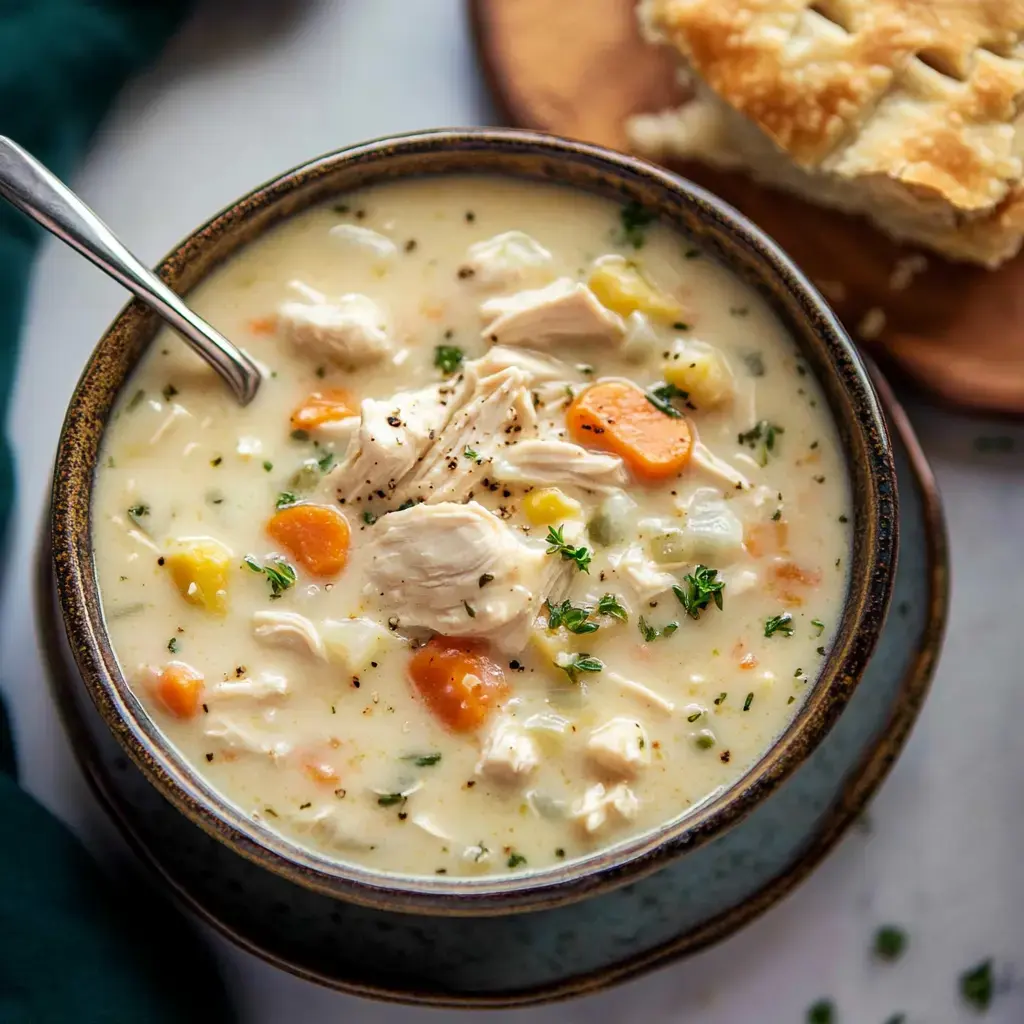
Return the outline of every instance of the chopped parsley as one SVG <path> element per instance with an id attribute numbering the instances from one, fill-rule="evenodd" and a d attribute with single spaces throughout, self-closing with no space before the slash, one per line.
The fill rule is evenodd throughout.
<path id="1" fill-rule="evenodd" d="M 564 526 L 555 527 L 550 525 L 546 539 L 549 546 L 547 550 L 547 554 L 559 554 L 563 560 L 571 561 L 575 563 L 578 570 L 589 573 L 589 565 L 592 557 L 589 550 L 585 546 L 573 547 L 564 541 Z"/>
<path id="2" fill-rule="evenodd" d="M 507 866 L 509 869 L 513 869 L 519 866 L 527 863 L 527 858 L 517 852 L 513 851 L 508 855 Z"/>
<path id="3" fill-rule="evenodd" d="M 441 370 L 444 374 L 449 375 L 459 370 L 464 360 L 464 353 L 460 347 L 449 345 L 435 345 L 434 366 Z"/>
<path id="4" fill-rule="evenodd" d="M 748 711 L 752 704 L 754 697 L 754 692 L 749 692 L 744 702 L 742 711 Z"/>
<path id="5" fill-rule="evenodd" d="M 596 610 L 598 614 L 610 616 L 625 622 L 628 620 L 628 614 L 616 595 L 609 593 L 602 596 L 599 601 Z"/>
<path id="6" fill-rule="evenodd" d="M 299 499 L 293 492 L 288 492 L 286 491 L 279 494 L 276 500 L 275 505 L 278 510 L 297 503 Z"/>
<path id="7" fill-rule="evenodd" d="M 670 383 L 666 383 L 649 389 L 644 392 L 646 398 L 653 406 L 666 415 L 672 418 L 682 418 L 682 413 L 672 404 L 672 400 L 677 398 L 685 401 L 690 397 L 687 392 Z"/>
<path id="8" fill-rule="evenodd" d="M 548 628 L 554 630 L 564 626 L 568 631 L 578 635 L 583 635 L 595 632 L 599 629 L 599 624 L 589 621 L 591 609 L 584 606 L 573 606 L 570 600 L 567 599 L 560 604 L 551 604 L 550 599 L 544 603 L 548 611 Z"/>
<path id="9" fill-rule="evenodd" d="M 136 391 L 127 405 L 127 411 L 132 411 L 139 406 L 144 399 L 146 394 L 144 390 L 141 389 Z"/>
<path id="10" fill-rule="evenodd" d="M 989 1008 L 993 995 L 992 960 L 988 959 L 961 974 L 959 984 L 961 996 L 975 1011 L 984 1012 Z"/>
<path id="11" fill-rule="evenodd" d="M 477 451 L 467 446 L 463 453 L 464 457 L 479 464 L 482 460 Z"/>
<path id="12" fill-rule="evenodd" d="M 489 573 L 484 573 L 479 577 L 478 584 L 481 589 L 488 584 L 494 580 L 494 575 Z"/>
<path id="13" fill-rule="evenodd" d="M 411 762 L 418 767 L 424 767 L 433 766 L 439 763 L 443 755 L 439 752 L 431 752 L 433 753 L 405 755 L 401 760 Z"/>
<path id="14" fill-rule="evenodd" d="M 639 249 L 644 245 L 646 238 L 645 228 L 655 220 L 655 214 L 645 208 L 639 203 L 633 200 L 620 209 L 621 234 L 620 241 L 629 244 L 635 249 Z"/>
<path id="15" fill-rule="evenodd" d="M 720 706 L 727 699 L 728 693 L 723 691 L 715 698 L 713 702 L 716 706 Z"/>
<path id="16" fill-rule="evenodd" d="M 822 999 L 813 1004 L 808 1010 L 806 1018 L 807 1024 L 835 1024 L 836 1018 L 834 1005 L 830 1000 Z"/>
<path id="17" fill-rule="evenodd" d="M 474 608 L 470 605 L 468 601 L 464 600 L 463 603 L 465 610 L 467 614 L 470 618 L 476 618 L 476 612 Z"/>
<path id="18" fill-rule="evenodd" d="M 269 473 L 273 470 L 273 463 L 269 461 L 264 461 L 262 465 L 264 470 Z"/>
<path id="19" fill-rule="evenodd" d="M 304 442 L 309 440 L 309 435 L 308 431 L 301 429 L 295 429 L 290 432 L 290 437 L 294 440 Z"/>
<path id="20" fill-rule="evenodd" d="M 701 611 L 707 610 L 712 600 L 719 610 L 723 610 L 723 594 L 725 582 L 717 579 L 718 571 L 698 563 L 692 574 L 687 574 L 684 578 L 684 586 L 674 585 L 672 590 L 688 615 L 694 619 L 699 619 Z"/>
<path id="21" fill-rule="evenodd" d="M 282 559 L 276 559 L 272 564 L 262 565 L 251 555 L 246 555 L 243 561 L 245 566 L 253 572 L 266 576 L 271 588 L 271 599 L 278 599 L 284 591 L 294 586 L 297 576 L 294 568 Z"/>
<path id="22" fill-rule="evenodd" d="M 383 807 L 388 807 L 400 804 L 404 804 L 407 798 L 399 792 L 378 795 L 377 804 Z"/>
<path id="23" fill-rule="evenodd" d="M 128 507 L 127 512 L 128 516 L 136 525 L 141 527 L 140 519 L 150 514 L 150 507 L 145 504 L 139 503 Z"/>
<path id="24" fill-rule="evenodd" d="M 165 400 L 169 401 L 179 393 L 177 388 L 171 383 L 169 383 L 163 388 L 162 393 Z"/>
<path id="25" fill-rule="evenodd" d="M 738 442 L 758 451 L 758 461 L 761 466 L 766 466 L 770 454 L 774 452 L 778 435 L 784 433 L 784 428 L 767 420 L 761 420 L 748 431 L 738 434 Z"/>
<path id="26" fill-rule="evenodd" d="M 906 932 L 896 926 L 888 925 L 879 928 L 875 934 L 873 945 L 873 953 L 878 959 L 888 962 L 893 962 L 900 958 L 905 950 L 907 942 Z"/>
<path id="27" fill-rule="evenodd" d="M 693 723 L 702 717 L 705 713 L 703 709 L 702 709 L 690 714 L 687 718 L 688 723 Z"/>
<path id="28" fill-rule="evenodd" d="M 364 510 L 362 514 L 362 519 L 366 525 L 373 525 L 376 521 L 378 517 L 370 510 Z"/>
<path id="29" fill-rule="evenodd" d="M 177 637 L 172 637 L 167 644 L 167 650 L 173 654 L 178 652 L 178 641 Z"/>
<path id="30" fill-rule="evenodd" d="M 779 507 L 771 517 L 772 521 L 780 521 L 782 517 L 782 511 Z"/>
<path id="31" fill-rule="evenodd" d="M 816 618 L 811 620 L 811 625 L 817 629 L 817 633 L 816 635 L 820 637 L 823 633 L 825 626 L 823 622 Z"/>
<path id="32" fill-rule="evenodd" d="M 320 458 L 316 460 L 321 473 L 327 473 L 333 466 L 335 457 L 333 451 L 326 451 Z"/>
<path id="33" fill-rule="evenodd" d="M 602 662 L 586 653 L 578 653 L 572 655 L 562 654 L 556 661 L 557 666 L 565 671 L 571 681 L 576 682 L 579 673 L 594 673 L 602 671 L 604 666 Z"/>
<path id="34" fill-rule="evenodd" d="M 765 623 L 764 636 L 769 638 L 778 633 L 788 637 L 793 635 L 794 630 L 792 617 L 790 613 L 786 612 L 779 615 L 773 616 L 767 619 Z"/>
<path id="35" fill-rule="evenodd" d="M 670 622 L 661 628 L 656 627 L 648 623 L 642 614 L 638 619 L 638 627 L 641 634 L 646 642 L 652 642 L 660 638 L 671 636 L 679 627 L 679 623 L 675 621 Z"/>

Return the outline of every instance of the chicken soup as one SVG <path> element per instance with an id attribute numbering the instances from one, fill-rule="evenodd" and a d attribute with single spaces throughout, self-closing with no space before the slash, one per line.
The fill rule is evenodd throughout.
<path id="1" fill-rule="evenodd" d="M 738 780 L 787 726 L 821 669 L 843 608 L 850 543 L 848 478 L 825 400 L 792 341 L 756 293 L 643 209 L 545 185 L 482 176 L 386 183 L 301 214 L 245 249 L 190 296 L 198 311 L 262 362 L 267 377 L 254 403 L 240 409 L 218 379 L 168 330 L 158 335 L 126 388 L 107 431 L 94 494 L 94 541 L 105 618 L 124 675 L 173 746 L 252 820 L 331 857 L 400 873 L 470 875 L 519 872 L 571 859 L 679 817 Z"/>

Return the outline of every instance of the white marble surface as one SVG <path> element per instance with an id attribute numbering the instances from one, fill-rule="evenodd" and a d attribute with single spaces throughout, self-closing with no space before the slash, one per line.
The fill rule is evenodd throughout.
<path id="1" fill-rule="evenodd" d="M 819 996 L 834 998 L 842 1024 L 880 1024 L 901 1009 L 910 1024 L 944 1024 L 977 1019 L 957 1001 L 960 970 L 987 956 L 993 956 L 1004 987 L 985 1020 L 1007 1024 L 1024 1022 L 1024 705 L 1022 605 L 1024 580 L 1024 429 L 987 424 L 916 406 L 911 409 L 945 496 L 952 540 L 954 589 L 948 642 L 929 702 L 901 761 L 871 808 L 872 831 L 851 835 L 795 894 L 743 932 L 703 954 L 611 992 L 544 1009 L 509 1011 L 508 1021 L 695 1022 L 699 1024 L 779 1024 L 803 1021 L 807 1006 Z M 422 127 L 484 123 L 493 118 L 476 71 L 461 0 L 329 0 L 283 3 L 220 0 L 205 4 L 153 70 L 127 88 L 73 184 L 146 260 L 154 260 L 207 215 L 262 180 L 312 155 L 369 137 Z M 91 345 L 125 300 L 119 289 L 64 248 L 47 244 L 35 274 L 10 428 L 18 459 L 19 507 L 2 608 L 2 678 L 10 693 L 26 786 L 76 829 L 107 864 L 126 858 L 125 849 L 84 788 L 44 688 L 28 598 L 31 552 L 63 409 Z M 212 943 L 246 1022 L 359 1020 L 371 1024 L 423 1024 L 455 1014 L 371 1004 L 294 979 L 213 936 Z M 875 926 L 891 920 L 907 927 L 910 952 L 893 968 L 874 965 L 866 952 Z M 972 449 L 975 436 L 995 433 L 1014 436 L 1016 453 L 981 459 Z"/>

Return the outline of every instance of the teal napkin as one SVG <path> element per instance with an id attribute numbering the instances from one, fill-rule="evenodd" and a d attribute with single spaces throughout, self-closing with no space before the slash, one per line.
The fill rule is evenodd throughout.
<path id="1" fill-rule="evenodd" d="M 0 1023 L 13 1024 L 174 1024 L 193 1021 L 231 1022 L 234 1018 L 208 952 L 192 929 L 153 891 L 139 891 L 105 876 L 70 832 L 16 785 L 14 747 L 1 700 L 0 704 Z M 61 176 L 69 175 L 118 89 L 128 76 L 151 61 L 191 5 L 183 0 L 0 0 L 0 132 L 14 139 Z M 28 220 L 0 202 L 0 427 L 5 426 L 30 264 L 40 235 Z M 11 456 L 5 439 L 0 438 L 0 551 L 14 498 Z"/>

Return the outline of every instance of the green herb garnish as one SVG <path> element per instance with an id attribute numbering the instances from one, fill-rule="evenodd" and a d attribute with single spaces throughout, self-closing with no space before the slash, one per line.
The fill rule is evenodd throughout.
<path id="1" fill-rule="evenodd" d="M 297 576 L 294 568 L 282 559 L 276 559 L 272 564 L 262 565 L 251 555 L 246 555 L 243 561 L 245 566 L 253 572 L 266 576 L 271 588 L 271 599 L 278 599 L 284 591 L 294 586 Z"/>
<path id="2" fill-rule="evenodd" d="M 834 1005 L 831 1001 L 823 999 L 813 1004 L 808 1010 L 806 1019 L 808 1024 L 834 1024 L 836 1019 Z"/>
<path id="3" fill-rule="evenodd" d="M 655 214 L 645 208 L 639 203 L 632 200 L 620 209 L 620 220 L 622 229 L 621 240 L 633 246 L 634 249 L 639 249 L 644 245 L 646 238 L 645 228 L 655 220 Z"/>
<path id="4" fill-rule="evenodd" d="M 165 400 L 169 401 L 179 393 L 177 388 L 172 383 L 168 383 L 162 390 L 162 394 Z"/>
<path id="5" fill-rule="evenodd" d="M 682 390 L 669 382 L 649 389 L 644 392 L 646 398 L 658 410 L 672 418 L 682 418 L 682 413 L 672 405 L 672 400 L 677 398 L 686 401 L 689 397 L 688 392 Z"/>
<path id="6" fill-rule="evenodd" d="M 335 457 L 333 452 L 327 450 L 320 458 L 316 460 L 321 473 L 326 474 L 333 466 Z"/>
<path id="7" fill-rule="evenodd" d="M 439 751 L 426 754 L 413 754 L 402 757 L 402 761 L 412 762 L 415 766 L 420 767 L 434 766 L 442 760 L 442 755 Z"/>
<path id="8" fill-rule="evenodd" d="M 713 703 L 717 706 L 720 706 L 726 700 L 727 696 L 727 692 L 722 691 L 717 698 L 715 698 Z"/>
<path id="9" fill-rule="evenodd" d="M 133 395 L 126 407 L 127 411 L 132 411 L 139 406 L 145 397 L 145 391 L 139 388 Z"/>
<path id="10" fill-rule="evenodd" d="M 992 960 L 988 959 L 961 974 L 959 985 L 961 996 L 971 1007 L 980 1012 L 986 1011 L 990 1006 L 993 995 Z"/>
<path id="11" fill-rule="evenodd" d="M 299 499 L 293 492 L 281 492 L 276 499 L 275 505 L 277 509 L 281 509 L 297 503 Z"/>
<path id="12" fill-rule="evenodd" d="M 607 615 L 625 622 L 628 620 L 628 614 L 626 610 L 620 602 L 616 595 L 609 593 L 602 596 L 597 605 L 597 613 L 601 615 Z"/>
<path id="13" fill-rule="evenodd" d="M 778 435 L 783 434 L 785 429 L 767 420 L 761 420 L 751 430 L 738 434 L 738 442 L 747 446 L 752 449 L 759 449 L 758 456 L 758 461 L 761 466 L 767 465 L 769 455 L 774 452 Z"/>
<path id="14" fill-rule="evenodd" d="M 698 619 L 702 611 L 706 610 L 713 600 L 719 610 L 723 610 L 723 594 L 725 582 L 717 579 L 718 570 L 698 564 L 692 574 L 687 574 L 684 578 L 685 586 L 673 586 L 673 592 L 689 616 L 694 619 Z"/>
<path id="15" fill-rule="evenodd" d="M 679 627 L 679 623 L 675 621 L 670 622 L 661 628 L 656 627 L 648 623 L 642 614 L 638 619 L 638 627 L 641 634 L 646 642 L 652 642 L 660 638 L 672 635 Z"/>
<path id="16" fill-rule="evenodd" d="M 273 463 L 269 461 L 264 461 L 262 464 L 265 471 L 269 473 L 273 470 Z"/>
<path id="17" fill-rule="evenodd" d="M 754 693 L 750 692 L 747 696 L 743 705 L 743 711 L 748 711 L 752 704 L 754 697 Z"/>
<path id="18" fill-rule="evenodd" d="M 454 373 L 461 367 L 464 359 L 464 353 L 460 347 L 448 345 L 435 345 L 434 365 L 446 375 Z"/>
<path id="19" fill-rule="evenodd" d="M 393 806 L 397 804 L 404 804 L 407 798 L 401 793 L 398 792 L 380 795 L 377 800 L 378 805 L 385 807 Z"/>
<path id="20" fill-rule="evenodd" d="M 703 709 L 702 709 L 690 714 L 687 718 L 688 723 L 693 723 L 702 717 L 705 713 Z"/>
<path id="21" fill-rule="evenodd" d="M 467 446 L 464 450 L 463 454 L 465 458 L 479 463 L 481 460 L 477 451 Z"/>
<path id="22" fill-rule="evenodd" d="M 824 624 L 821 620 L 817 619 L 812 619 L 810 624 L 817 629 L 817 636 L 821 636 L 825 628 Z"/>
<path id="23" fill-rule="evenodd" d="M 507 868 L 512 869 L 527 863 L 527 859 L 528 858 L 514 851 L 509 854 L 507 862 Z"/>
<path id="24" fill-rule="evenodd" d="M 364 510 L 362 514 L 362 519 L 366 525 L 372 525 L 376 522 L 378 517 L 370 510 Z"/>
<path id="25" fill-rule="evenodd" d="M 178 640 L 176 637 L 172 637 L 167 644 L 167 650 L 173 654 L 178 652 Z"/>
<path id="26" fill-rule="evenodd" d="M 787 612 L 780 615 L 770 617 L 765 621 L 764 637 L 771 637 L 778 633 L 788 637 L 792 636 L 794 631 L 792 616 Z"/>
<path id="27" fill-rule="evenodd" d="M 140 503 L 130 506 L 127 510 L 128 515 L 136 525 L 141 527 L 143 525 L 138 521 L 143 517 L 150 515 L 150 506 Z"/>
<path id="28" fill-rule="evenodd" d="M 906 933 L 896 926 L 888 925 L 879 928 L 875 934 L 873 945 L 873 953 L 877 958 L 887 962 L 893 962 L 901 956 L 905 950 L 907 939 Z"/>
<path id="29" fill-rule="evenodd" d="M 571 681 L 576 682 L 579 673 L 591 673 L 600 672 L 604 667 L 601 661 L 584 652 L 565 657 L 556 663 L 569 677 Z"/>
<path id="30" fill-rule="evenodd" d="M 599 629 L 599 624 L 588 621 L 592 609 L 583 606 L 573 606 L 570 600 L 567 599 L 560 604 L 551 604 L 550 599 L 544 603 L 548 611 L 548 628 L 554 630 L 563 626 L 569 631 L 578 635 L 583 635 L 595 632 Z"/>
<path id="31" fill-rule="evenodd" d="M 494 575 L 489 573 L 484 573 L 479 577 L 478 584 L 479 588 L 483 589 L 482 588 L 494 580 Z"/>
<path id="32" fill-rule="evenodd" d="M 547 554 L 559 554 L 563 560 L 573 561 L 580 571 L 589 573 L 589 565 L 591 561 L 590 551 L 585 546 L 575 547 L 567 544 L 564 539 L 564 526 L 554 527 L 550 525 L 546 539 L 549 546 L 547 550 Z"/>
<path id="33" fill-rule="evenodd" d="M 474 608 L 467 602 L 469 601 L 464 600 L 463 603 L 465 610 L 467 614 L 470 618 L 476 618 L 476 612 Z"/>

